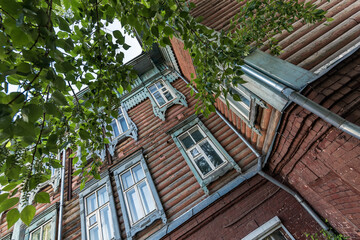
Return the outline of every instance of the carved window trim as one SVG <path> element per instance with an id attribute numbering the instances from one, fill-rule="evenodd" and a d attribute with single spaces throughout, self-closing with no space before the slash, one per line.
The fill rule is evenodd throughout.
<path id="1" fill-rule="evenodd" d="M 102 176 L 102 179 L 98 181 L 91 181 L 86 184 L 85 185 L 84 189 L 79 193 L 80 213 L 81 227 L 81 240 L 85 240 L 89 239 L 87 234 L 86 213 L 85 202 L 87 197 L 93 192 L 104 186 L 106 186 L 107 194 L 108 192 L 110 211 L 111 219 L 113 227 L 112 228 L 113 234 L 113 238 L 111 239 L 119 240 L 121 239 L 119 226 L 118 219 L 116 212 L 115 202 L 114 199 L 109 175 L 105 175 L 107 176 Z"/>
<path id="2" fill-rule="evenodd" d="M 152 104 L 154 114 L 162 120 L 165 121 L 165 118 L 166 110 L 170 107 L 175 104 L 179 104 L 188 107 L 185 96 L 180 92 L 175 89 L 168 81 L 167 79 L 163 79 L 161 78 L 156 81 L 148 86 L 146 92 Z M 167 101 L 166 104 L 159 106 L 158 102 L 155 100 L 153 95 L 150 91 L 149 88 L 159 82 L 161 82 L 171 94 L 171 95 L 175 98 L 170 101 Z"/>
<path id="3" fill-rule="evenodd" d="M 201 121 L 196 117 L 193 119 L 191 118 L 182 122 L 172 130 L 171 129 L 169 133 L 173 139 L 176 145 L 179 149 L 181 153 L 198 182 L 201 187 L 208 196 L 209 192 L 207 187 L 210 183 L 214 181 L 223 175 L 228 171 L 233 168 L 238 172 L 241 173 L 241 170 L 239 166 L 226 151 L 211 133 Z M 205 135 L 208 140 L 211 141 L 211 145 L 215 147 L 217 152 L 221 154 L 221 158 L 226 161 L 225 163 L 204 177 L 199 172 L 193 161 L 182 144 L 178 138 L 187 131 L 195 127 L 198 126 Z"/>
<path id="4" fill-rule="evenodd" d="M 126 234 L 128 239 L 132 239 L 137 233 L 144 229 L 158 219 L 162 219 L 162 221 L 165 225 L 167 223 L 167 219 L 155 186 L 144 158 L 141 149 L 125 160 L 113 170 L 118 193 L 125 226 Z M 122 184 L 120 179 L 120 175 L 137 164 L 141 164 L 145 174 L 145 178 L 147 182 L 153 197 L 157 209 L 153 211 L 140 220 L 133 224 L 131 222 L 130 218 L 127 204 L 123 192 L 124 192 Z"/>

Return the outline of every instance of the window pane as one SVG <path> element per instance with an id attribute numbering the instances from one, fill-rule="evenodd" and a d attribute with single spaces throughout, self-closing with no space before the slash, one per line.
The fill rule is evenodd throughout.
<path id="1" fill-rule="evenodd" d="M 122 114 L 122 110 L 123 109 L 119 108 L 118 113 L 119 116 L 123 115 Z"/>
<path id="2" fill-rule="evenodd" d="M 140 201 L 139 197 L 136 193 L 134 189 L 132 189 L 126 193 L 128 202 L 129 204 L 129 208 L 131 213 L 132 221 L 133 223 L 137 221 L 144 216 Z"/>
<path id="3" fill-rule="evenodd" d="M 219 166 L 220 165 L 224 162 L 216 152 L 210 144 L 206 141 L 204 141 L 204 142 L 200 144 L 200 146 L 212 163 L 215 167 Z"/>
<path id="4" fill-rule="evenodd" d="M 277 230 L 266 237 L 261 239 L 262 240 L 286 240 L 286 239 L 282 234 L 279 228 L 278 230 Z"/>
<path id="5" fill-rule="evenodd" d="M 205 175 L 211 171 L 212 170 L 210 166 L 206 161 L 204 157 L 201 157 L 197 159 L 196 158 L 195 162 L 198 167 L 202 173 L 204 175 Z"/>
<path id="6" fill-rule="evenodd" d="M 161 83 L 163 82 L 157 82 L 156 85 L 158 88 L 159 89 L 165 86 Z"/>
<path id="7" fill-rule="evenodd" d="M 145 177 L 144 172 L 141 165 L 140 164 L 138 165 L 132 169 L 135 180 L 135 182 L 137 182 L 144 178 Z"/>
<path id="8" fill-rule="evenodd" d="M 43 235 L 42 240 L 51 240 L 51 222 L 47 223 L 47 224 L 43 226 Z"/>
<path id="9" fill-rule="evenodd" d="M 95 213 L 94 215 L 89 218 L 89 225 L 91 226 L 97 222 L 96 215 Z"/>
<path id="10" fill-rule="evenodd" d="M 160 106 L 164 105 L 166 102 L 165 101 L 159 92 L 156 92 L 155 91 L 154 96 L 156 100 Z"/>
<path id="11" fill-rule="evenodd" d="M 196 148 L 195 148 L 190 151 L 190 152 L 193 158 L 194 157 L 195 158 L 199 153 L 198 149 Z"/>
<path id="12" fill-rule="evenodd" d="M 149 87 L 150 92 L 153 93 L 158 89 L 155 87 L 157 86 L 153 85 Z"/>
<path id="13" fill-rule="evenodd" d="M 145 208 L 145 213 L 146 215 L 150 213 L 151 212 L 156 209 L 154 200 L 153 199 L 152 195 L 148 186 L 146 182 L 145 181 L 141 183 L 138 186 L 143 202 L 144 210 Z"/>
<path id="14" fill-rule="evenodd" d="M 99 240 L 99 235 L 98 226 L 95 227 L 91 229 L 90 229 L 89 233 L 90 231 L 90 240 Z"/>
<path id="15" fill-rule="evenodd" d="M 112 129 L 113 127 L 113 137 L 117 137 L 120 133 L 116 123 L 116 121 L 113 121 L 111 124 Z"/>
<path id="16" fill-rule="evenodd" d="M 191 134 L 191 135 L 194 139 L 197 143 L 198 142 L 204 138 L 204 137 L 200 131 L 196 128 L 197 129 L 192 130 L 190 134 Z"/>
<path id="17" fill-rule="evenodd" d="M 130 171 L 125 172 L 127 173 L 122 174 L 122 176 L 121 176 L 124 187 L 124 190 L 128 189 L 130 187 L 134 184 Z"/>
<path id="18" fill-rule="evenodd" d="M 105 186 L 104 187 L 99 190 L 98 189 L 97 195 L 98 193 L 98 200 L 99 206 L 101 206 L 107 202 L 109 201 L 107 190 Z"/>
<path id="19" fill-rule="evenodd" d="M 186 149 L 188 149 L 195 144 L 194 142 L 188 134 L 187 132 L 186 134 L 184 134 L 179 138 L 180 140 L 183 144 Z"/>
<path id="20" fill-rule="evenodd" d="M 163 93 L 165 94 L 164 95 L 167 100 L 170 101 L 174 98 L 173 97 L 170 93 L 171 92 L 167 91 Z"/>
<path id="21" fill-rule="evenodd" d="M 106 240 L 110 240 L 112 236 L 111 232 L 110 223 L 110 217 L 109 210 L 108 206 L 107 206 L 100 210 L 100 214 L 102 229 L 103 239 Z"/>
<path id="22" fill-rule="evenodd" d="M 39 237 L 41 237 L 40 233 L 41 235 L 41 230 L 39 227 L 39 229 L 32 233 L 31 236 L 31 240 L 41 240 L 41 238 Z"/>
<path id="23" fill-rule="evenodd" d="M 122 117 L 118 119 L 119 122 L 122 129 L 122 132 L 126 132 L 128 129 L 128 127 L 126 121 L 124 117 Z"/>
<path id="24" fill-rule="evenodd" d="M 87 203 L 87 214 L 88 214 L 92 212 L 97 208 L 96 199 L 95 193 L 94 193 L 86 199 Z"/>

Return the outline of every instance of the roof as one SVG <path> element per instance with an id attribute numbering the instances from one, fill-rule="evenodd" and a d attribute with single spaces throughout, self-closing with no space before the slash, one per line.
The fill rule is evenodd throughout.
<path id="1" fill-rule="evenodd" d="M 318 7 L 329 12 L 325 16 L 335 19 L 329 23 L 323 22 L 310 25 L 298 21 L 293 24 L 294 31 L 289 34 L 286 30 L 275 36 L 279 41 L 279 44 L 284 51 L 278 57 L 308 70 L 314 71 L 326 64 L 353 46 L 360 41 L 360 1 L 356 0 L 332 0 L 329 2 L 326 0 L 321 0 Z M 218 31 L 225 29 L 229 26 L 231 18 L 238 12 L 238 8 L 245 3 L 243 2 L 239 3 L 234 0 L 195 0 L 197 7 L 191 12 L 194 17 L 203 16 L 203 24 Z M 268 49 L 265 45 L 261 50 L 268 51 Z"/>

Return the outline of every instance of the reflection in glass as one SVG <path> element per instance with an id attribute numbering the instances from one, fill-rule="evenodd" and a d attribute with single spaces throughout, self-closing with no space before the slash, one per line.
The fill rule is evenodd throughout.
<path id="1" fill-rule="evenodd" d="M 205 175 L 211 171 L 212 170 L 210 166 L 206 161 L 204 158 L 205 157 L 201 157 L 197 159 L 196 158 L 195 162 L 199 169 L 202 173 L 204 175 Z"/>
<path id="2" fill-rule="evenodd" d="M 111 126 L 113 130 L 113 136 L 116 137 L 120 134 L 119 129 L 118 129 L 116 121 L 113 121 L 111 124 Z"/>
<path id="3" fill-rule="evenodd" d="M 51 222 L 47 223 L 47 224 L 43 226 L 43 229 L 42 240 L 51 240 Z"/>
<path id="4" fill-rule="evenodd" d="M 135 180 L 135 182 L 138 182 L 139 181 L 145 177 L 144 172 L 140 164 L 138 165 L 132 169 Z"/>
<path id="5" fill-rule="evenodd" d="M 204 137 L 198 129 L 195 129 L 197 130 L 191 132 L 191 136 L 193 137 L 196 142 L 198 142 L 204 138 Z"/>
<path id="6" fill-rule="evenodd" d="M 204 142 L 200 144 L 200 146 L 210 160 L 212 164 L 216 167 L 222 164 L 223 162 L 223 161 L 210 144 L 206 141 L 204 141 Z"/>
<path id="7" fill-rule="evenodd" d="M 122 174 L 122 176 L 121 176 L 124 187 L 124 190 L 128 189 L 130 187 L 134 184 L 130 171 L 125 172 L 127 173 Z"/>
<path id="8" fill-rule="evenodd" d="M 99 240 L 99 235 L 98 226 L 95 227 L 91 229 L 90 228 L 89 234 L 90 232 L 90 240 Z"/>
<path id="9" fill-rule="evenodd" d="M 147 214 L 151 212 L 156 209 L 154 200 L 153 199 L 152 195 L 146 182 L 145 181 L 138 185 L 138 186 L 141 196 L 141 197 L 143 200 L 145 210 L 145 214 Z"/>
<path id="10" fill-rule="evenodd" d="M 187 132 L 186 134 L 184 134 L 179 138 L 180 140 L 183 144 L 186 149 L 188 149 L 194 145 L 195 144 L 191 137 L 190 137 Z"/>
<path id="11" fill-rule="evenodd" d="M 37 229 L 39 230 L 34 231 L 31 235 L 31 240 L 41 240 L 40 236 L 41 238 L 41 228 Z"/>
<path id="12" fill-rule="evenodd" d="M 105 240 L 110 240 L 111 238 L 111 231 L 109 218 L 110 218 L 109 214 L 109 210 L 108 206 L 107 206 L 100 210 L 100 215 L 102 228 L 103 238 Z"/>
<path id="13" fill-rule="evenodd" d="M 132 222 L 136 222 L 137 221 L 144 216 L 143 211 L 141 207 L 141 203 L 139 198 L 134 189 L 131 189 L 126 193 L 128 201 L 132 219 Z"/>
<path id="14" fill-rule="evenodd" d="M 156 100 L 160 106 L 164 105 L 166 103 L 164 99 L 159 92 L 155 92 L 154 95 L 154 96 Z"/>
<path id="15" fill-rule="evenodd" d="M 108 194 L 105 186 L 99 190 L 98 190 L 97 194 L 98 192 L 98 198 L 99 206 L 101 206 L 107 202 L 109 201 Z"/>
<path id="16" fill-rule="evenodd" d="M 196 157 L 199 153 L 200 154 L 197 148 L 195 148 L 190 151 L 190 152 L 192 156 L 192 157 Z"/>
<path id="17" fill-rule="evenodd" d="M 170 101 L 174 98 L 173 97 L 170 93 L 171 92 L 167 91 L 163 93 L 165 94 L 164 95 L 167 100 Z"/>
<path id="18" fill-rule="evenodd" d="M 97 219 L 96 221 L 96 214 L 95 214 L 89 218 L 89 225 L 91 226 L 96 223 Z"/>
<path id="19" fill-rule="evenodd" d="M 128 129 L 128 127 L 126 121 L 124 117 L 120 117 L 122 118 L 118 118 L 118 120 L 122 129 L 122 132 L 126 132 Z"/>
<path id="20" fill-rule="evenodd" d="M 87 203 L 87 214 L 91 213 L 92 212 L 97 208 L 96 199 L 95 193 L 94 193 L 91 195 L 86 199 Z"/>

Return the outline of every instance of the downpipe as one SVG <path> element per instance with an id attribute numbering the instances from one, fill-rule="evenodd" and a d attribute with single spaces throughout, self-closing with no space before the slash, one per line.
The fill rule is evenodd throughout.
<path id="1" fill-rule="evenodd" d="M 61 186 L 60 201 L 59 214 L 58 231 L 58 235 L 57 239 L 60 240 L 62 239 L 62 235 L 63 223 L 62 225 L 63 219 L 64 200 L 64 190 L 65 174 L 65 170 L 66 152 L 66 148 L 62 150 L 63 154 L 62 159 L 61 180 Z M 61 152 L 60 153 L 61 155 Z"/>

